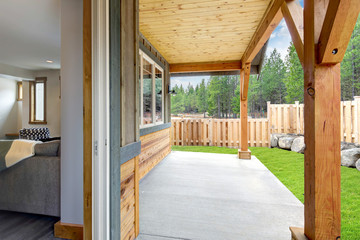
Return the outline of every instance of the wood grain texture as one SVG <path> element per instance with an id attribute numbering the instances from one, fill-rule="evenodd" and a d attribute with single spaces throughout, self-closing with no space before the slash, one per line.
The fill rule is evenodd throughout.
<path id="1" fill-rule="evenodd" d="M 303 10 L 301 6 L 298 1 L 294 0 L 290 0 L 283 3 L 281 8 L 286 23 L 296 50 L 300 61 L 303 65 L 304 59 L 304 49 L 303 38 L 304 34 L 303 17 Z"/>
<path id="2" fill-rule="evenodd" d="M 329 4 L 319 39 L 319 50 L 318 63 L 322 64 L 327 63 L 337 63 L 341 62 L 344 56 L 350 39 L 358 17 L 360 9 L 360 0 L 331 0 Z M 333 50 L 337 50 L 335 54 L 333 54 Z"/>
<path id="3" fill-rule="evenodd" d="M 248 106 L 247 98 L 247 94 L 250 75 L 250 63 L 246 63 L 245 67 L 241 72 L 241 80 L 240 84 L 241 88 L 240 95 L 241 93 L 240 100 L 240 129 L 241 129 L 240 133 L 241 135 L 240 140 L 240 144 L 239 159 L 241 154 L 243 158 L 249 158 L 248 143 L 248 121 L 247 104 Z M 249 140 L 252 142 L 252 139 Z"/>
<path id="4" fill-rule="evenodd" d="M 160 51 L 170 64 L 177 63 L 207 62 L 240 60 L 264 15 L 268 7 L 274 0 L 250 0 L 246 1 L 230 0 L 185 0 L 180 2 L 176 1 L 140 0 L 140 30 L 149 41 Z"/>
<path id="5" fill-rule="evenodd" d="M 246 63 L 245 62 L 243 71 L 244 77 L 241 86 L 241 100 L 246 100 L 247 102 L 248 92 L 249 83 L 250 75 L 251 63 Z"/>
<path id="6" fill-rule="evenodd" d="M 247 63 L 252 61 L 260 50 L 268 40 L 271 34 L 275 29 L 282 19 L 283 17 L 281 10 L 281 7 L 284 0 L 275 0 L 270 4 L 268 9 L 260 23 L 261 24 L 257 24 L 257 29 L 252 38 L 250 42 L 246 47 L 246 50 L 243 55 L 241 59 L 242 63 Z"/>
<path id="7" fill-rule="evenodd" d="M 294 227 L 290 227 L 291 235 L 292 233 L 291 237 L 292 235 L 292 240 L 307 240 L 309 239 L 305 236 L 304 231 L 304 229 L 302 228 Z"/>
<path id="8" fill-rule="evenodd" d="M 83 159 L 83 192 L 84 198 L 83 202 L 84 214 L 84 239 L 88 240 L 92 240 L 92 33 L 91 16 L 92 12 L 91 5 L 91 0 L 83 0 L 83 112 Z"/>
<path id="9" fill-rule="evenodd" d="M 141 143 L 141 153 L 139 157 L 139 175 L 140 179 L 142 178 L 166 156 L 171 152 L 170 137 L 170 128 L 169 128 L 153 133 L 146 135 L 140 137 Z"/>
<path id="10" fill-rule="evenodd" d="M 197 72 L 203 72 L 224 71 L 237 71 L 241 69 L 241 62 L 239 61 L 233 61 L 229 62 L 224 62 L 204 63 L 199 63 L 179 64 L 170 64 L 170 72 L 172 73 L 176 73 Z"/>
<path id="11" fill-rule="evenodd" d="M 305 143 L 306 145 L 305 154 L 305 235 L 310 239 L 335 239 L 340 236 L 341 229 L 340 198 L 341 193 L 340 186 L 340 167 L 341 163 L 340 158 L 340 64 L 320 66 L 316 64 L 317 53 L 315 49 L 315 42 L 322 26 L 321 19 L 324 19 L 323 9 L 318 9 L 317 4 L 325 2 L 318 0 L 315 5 L 314 1 L 305 1 L 304 16 L 304 90 Z"/>
<path id="12" fill-rule="evenodd" d="M 136 200 L 138 196 L 138 184 L 138 180 L 135 179 L 138 175 L 137 167 L 136 166 L 138 162 L 138 156 L 132 159 L 121 165 L 121 205 L 120 203 L 121 209 L 121 240 L 130 240 L 134 239 L 139 234 L 135 234 L 136 224 L 137 219 L 136 215 L 138 210 L 139 204 Z"/>
<path id="13" fill-rule="evenodd" d="M 83 233 L 83 225 L 79 224 L 75 224 L 63 223 L 59 221 L 54 226 L 54 236 L 58 238 L 62 238 L 76 240 L 80 240 L 85 239 Z"/>

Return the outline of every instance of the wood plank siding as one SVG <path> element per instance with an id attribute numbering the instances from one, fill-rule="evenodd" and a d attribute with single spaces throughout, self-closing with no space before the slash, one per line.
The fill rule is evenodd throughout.
<path id="1" fill-rule="evenodd" d="M 139 169 L 140 179 L 142 178 L 154 167 L 166 156 L 171 152 L 170 133 L 170 128 L 169 128 L 149 134 L 140 137 L 141 143 L 141 153 L 139 157 Z"/>
<path id="2" fill-rule="evenodd" d="M 138 157 L 132 159 L 121 165 L 121 240 L 132 240 L 136 237 L 135 233 L 136 225 L 136 190 L 135 171 L 135 161 L 137 161 Z"/>
<path id="3" fill-rule="evenodd" d="M 134 240 L 138 234 L 139 224 L 139 193 L 138 195 L 139 180 L 143 177 L 165 157 L 171 151 L 170 140 L 170 128 L 168 128 L 163 130 L 148 134 L 141 137 L 141 148 L 142 148 L 140 156 L 134 158 L 121 165 L 121 240 Z"/>

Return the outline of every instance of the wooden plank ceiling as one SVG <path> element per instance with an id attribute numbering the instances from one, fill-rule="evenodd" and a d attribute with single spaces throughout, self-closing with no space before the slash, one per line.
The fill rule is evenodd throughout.
<path id="1" fill-rule="evenodd" d="M 250 42 L 269 6 L 274 0 L 183 0 L 179 1 L 175 0 L 140 0 L 140 31 L 154 46 L 165 58 L 170 64 L 185 63 L 219 62 L 240 60 Z"/>

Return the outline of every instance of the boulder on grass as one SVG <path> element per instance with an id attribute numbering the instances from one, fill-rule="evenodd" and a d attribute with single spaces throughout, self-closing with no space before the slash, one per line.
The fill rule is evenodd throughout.
<path id="1" fill-rule="evenodd" d="M 360 160 L 359 158 L 356 162 L 355 167 L 356 165 L 357 170 L 359 170 L 360 172 Z"/>
<path id="2" fill-rule="evenodd" d="M 292 136 L 286 135 L 288 136 L 280 137 L 278 141 L 278 146 L 281 148 L 290 150 L 293 142 L 296 137 L 297 136 Z"/>
<path id="3" fill-rule="evenodd" d="M 354 143 L 342 142 L 341 143 L 341 151 L 343 150 L 354 149 L 352 148 L 357 148 L 357 147 Z"/>
<path id="4" fill-rule="evenodd" d="M 304 137 L 302 136 L 298 137 L 296 137 L 293 141 L 292 145 L 291 146 L 291 151 L 293 151 L 299 153 L 304 153 L 305 148 Z"/>
<path id="5" fill-rule="evenodd" d="M 355 167 L 355 164 L 358 159 L 360 159 L 360 148 L 352 148 L 354 149 L 349 149 L 341 151 L 341 165 L 344 166 L 351 167 Z"/>
<path id="6" fill-rule="evenodd" d="M 270 142 L 271 146 L 271 147 L 275 148 L 273 147 L 278 147 L 278 142 L 279 138 L 285 136 L 285 134 L 281 134 L 275 133 L 273 134 L 271 134 Z"/>

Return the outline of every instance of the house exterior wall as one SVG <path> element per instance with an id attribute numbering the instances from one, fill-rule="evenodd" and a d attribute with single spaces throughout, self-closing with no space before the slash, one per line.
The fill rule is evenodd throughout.
<path id="1" fill-rule="evenodd" d="M 135 238 L 135 234 L 136 210 L 135 205 L 137 204 L 135 198 L 136 200 L 135 183 L 136 185 L 135 178 L 135 161 L 139 161 L 137 157 L 135 157 L 125 163 L 121 165 L 121 240 L 131 240 Z"/>
<path id="2" fill-rule="evenodd" d="M 151 133 L 140 137 L 141 143 L 141 153 L 139 157 L 139 175 L 141 179 L 149 172 L 171 152 L 170 135 L 170 127 L 162 130 Z"/>

